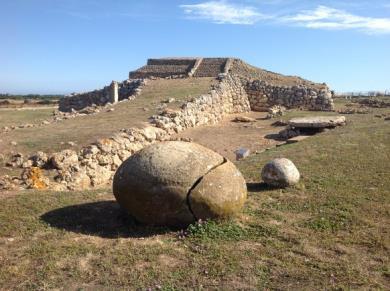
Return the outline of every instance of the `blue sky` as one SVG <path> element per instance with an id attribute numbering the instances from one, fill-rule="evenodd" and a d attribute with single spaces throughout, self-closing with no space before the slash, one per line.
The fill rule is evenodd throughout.
<path id="1" fill-rule="evenodd" d="M 66 93 L 90 90 L 102 87 L 112 80 L 123 80 L 127 78 L 128 72 L 142 66 L 148 57 L 181 56 L 231 56 L 241 58 L 249 63 L 268 70 L 290 75 L 298 75 L 314 81 L 325 82 L 338 91 L 390 89 L 390 0 L 313 1 L 279 0 L 216 1 L 198 0 L 172 1 L 146 0 L 0 0 L 0 92 L 19 93 Z"/>

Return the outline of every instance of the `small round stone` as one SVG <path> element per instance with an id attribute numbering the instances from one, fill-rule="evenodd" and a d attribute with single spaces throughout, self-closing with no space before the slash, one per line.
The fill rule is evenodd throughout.
<path id="1" fill-rule="evenodd" d="M 298 170 L 292 161 L 288 159 L 284 158 L 278 158 L 272 160 L 265 165 L 262 170 L 261 175 L 264 182 L 269 185 L 276 187 L 287 187 L 295 184 L 299 182 L 300 174 Z"/>
<path id="2" fill-rule="evenodd" d="M 118 169 L 114 177 L 113 186 L 114 195 L 119 204 L 140 222 L 153 225 L 174 226 L 185 226 L 199 219 L 222 218 L 234 215 L 242 208 L 246 198 L 246 186 L 244 178 L 234 165 L 213 151 L 197 144 L 179 141 L 168 141 L 153 144 L 138 152 L 125 161 Z"/>

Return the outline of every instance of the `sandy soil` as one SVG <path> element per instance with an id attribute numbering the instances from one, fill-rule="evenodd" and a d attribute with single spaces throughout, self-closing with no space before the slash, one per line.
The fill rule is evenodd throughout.
<path id="1" fill-rule="evenodd" d="M 270 125 L 278 119 L 266 120 L 266 112 L 250 112 L 248 113 L 229 115 L 216 125 L 202 126 L 190 129 L 176 135 L 177 138 L 190 138 L 195 142 L 210 148 L 231 160 L 235 160 L 235 151 L 241 147 L 249 149 L 252 155 L 257 151 L 262 151 L 283 142 L 280 142 L 266 136 L 278 133 L 281 129 L 281 128 Z M 248 116 L 257 120 L 249 123 L 235 122 L 232 121 L 238 116 Z"/>

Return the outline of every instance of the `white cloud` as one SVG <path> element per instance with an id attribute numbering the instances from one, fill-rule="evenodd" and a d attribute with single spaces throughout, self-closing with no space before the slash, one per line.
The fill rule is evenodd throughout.
<path id="1" fill-rule="evenodd" d="M 295 15 L 282 17 L 280 20 L 287 23 L 314 29 L 326 29 L 341 30 L 352 29 L 361 31 L 372 34 L 390 33 L 390 18 L 379 18 L 358 16 L 344 11 L 324 6 L 318 6 L 316 9 L 303 11 Z"/>
<path id="2" fill-rule="evenodd" d="M 254 24 L 260 20 L 268 17 L 260 13 L 254 8 L 252 7 L 229 4 L 224 1 L 210 1 L 202 3 L 189 5 L 180 5 L 180 6 L 188 17 L 194 19 L 201 19 L 208 20 L 214 23 L 221 24 L 231 24 L 250 25 Z"/>
<path id="3" fill-rule="evenodd" d="M 256 8 L 248 6 L 242 6 L 223 1 L 213 1 L 203 2 L 198 4 L 180 5 L 189 19 L 201 19 L 209 21 L 213 23 L 222 24 L 239 24 L 252 25 L 261 21 L 267 21 L 287 25 L 300 26 L 313 29 L 344 30 L 356 30 L 370 34 L 390 34 L 390 18 L 381 18 L 360 16 L 341 10 L 321 5 L 312 10 L 304 10 L 295 14 L 289 15 L 281 15 L 277 16 L 273 15 L 260 13 Z"/>

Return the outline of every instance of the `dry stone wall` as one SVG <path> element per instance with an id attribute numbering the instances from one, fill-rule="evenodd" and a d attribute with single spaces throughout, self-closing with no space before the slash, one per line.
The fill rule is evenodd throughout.
<path id="1" fill-rule="evenodd" d="M 331 92 L 325 84 L 322 88 L 312 87 L 308 87 L 307 85 L 285 86 L 275 86 L 259 80 L 243 80 L 243 84 L 246 90 L 252 110 L 257 111 L 265 111 L 273 105 L 281 105 L 287 108 L 303 108 L 309 110 L 326 111 L 330 111 L 334 110 L 334 106 Z"/>
<path id="2" fill-rule="evenodd" d="M 196 65 L 197 59 L 191 58 L 193 59 L 149 59 L 146 66 L 144 66 L 137 70 L 129 73 L 129 78 L 148 78 L 153 77 L 162 78 L 173 77 L 177 77 L 181 78 L 186 77 L 190 74 L 195 65 Z"/>
<path id="3" fill-rule="evenodd" d="M 163 129 L 170 133 L 179 132 L 187 128 L 207 124 L 214 124 L 220 121 L 226 114 L 245 112 L 250 111 L 250 106 L 248 97 L 239 79 L 228 75 L 221 80 L 208 94 L 202 95 L 194 99 L 193 101 L 185 103 L 180 111 L 174 111 L 168 110 L 159 115 L 152 116 L 151 121 L 154 124 L 158 127 Z"/>
<path id="4" fill-rule="evenodd" d="M 131 98 L 139 94 L 142 87 L 145 83 L 143 79 L 131 79 L 118 83 L 114 81 L 108 86 L 106 86 L 102 89 L 84 93 L 77 94 L 73 94 L 60 99 L 59 104 L 59 110 L 63 112 L 69 112 L 73 110 L 80 110 L 87 107 L 96 106 L 103 106 L 109 103 L 115 103 L 118 101 L 126 99 Z"/>
<path id="5" fill-rule="evenodd" d="M 194 77 L 217 77 L 219 74 L 224 72 L 224 70 L 226 63 L 228 59 L 224 58 L 204 58 L 202 62 L 200 64 L 194 75 Z"/>
<path id="6" fill-rule="evenodd" d="M 178 111 L 165 111 L 158 115 L 151 117 L 149 126 L 142 128 L 132 128 L 123 130 L 108 138 L 101 139 L 77 152 L 69 149 L 50 155 L 40 153 L 29 158 L 28 166 L 53 169 L 57 171 L 55 179 L 56 183 L 52 183 L 49 187 L 56 190 L 81 189 L 106 185 L 112 178 L 120 164 L 135 152 L 152 143 L 159 141 L 170 139 L 171 135 L 188 128 L 200 125 L 218 123 L 226 114 L 250 111 L 250 106 L 246 93 L 239 79 L 231 76 L 226 76 L 207 94 L 197 97 L 187 102 Z"/>

